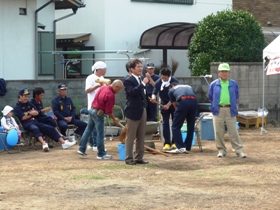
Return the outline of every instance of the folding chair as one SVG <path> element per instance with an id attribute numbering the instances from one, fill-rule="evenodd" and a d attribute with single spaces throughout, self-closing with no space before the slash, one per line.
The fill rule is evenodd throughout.
<path id="1" fill-rule="evenodd" d="M 23 126 L 18 118 L 15 115 L 13 116 L 20 129 L 21 133 L 21 139 L 23 142 L 24 146 L 26 146 L 26 149 L 22 149 L 25 150 L 30 150 L 31 146 L 33 149 L 37 149 L 36 144 L 35 146 L 36 140 L 34 137 L 34 134 L 31 132 L 24 129 Z"/>

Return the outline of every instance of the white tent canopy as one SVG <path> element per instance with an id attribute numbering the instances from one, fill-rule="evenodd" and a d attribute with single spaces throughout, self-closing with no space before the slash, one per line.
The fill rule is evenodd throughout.
<path id="1" fill-rule="evenodd" d="M 265 58 L 267 57 L 269 59 L 273 59 L 280 55 L 280 34 L 276 39 L 271 42 L 263 51 L 263 89 L 262 106 L 263 110 L 262 119 L 262 123 L 261 134 L 263 134 L 265 130 L 264 129 L 264 111 L 265 107 L 264 107 L 265 83 L 265 70 L 266 72 L 265 63 Z"/>
<path id="2" fill-rule="evenodd" d="M 278 56 L 280 56 L 280 34 L 276 39 L 271 42 L 263 51 L 263 59 L 268 56 L 268 58 L 272 59 Z"/>

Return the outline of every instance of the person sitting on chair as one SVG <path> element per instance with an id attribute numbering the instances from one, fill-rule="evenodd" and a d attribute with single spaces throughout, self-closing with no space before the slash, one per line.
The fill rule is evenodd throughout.
<path id="1" fill-rule="evenodd" d="M 33 97 L 30 101 L 36 108 L 37 109 L 39 113 L 37 117 L 36 115 L 36 118 L 39 122 L 44 123 L 51 126 L 55 128 L 60 135 L 64 140 L 68 140 L 68 137 L 64 136 L 59 132 L 56 121 L 57 119 L 55 115 L 50 116 L 45 114 L 47 112 L 51 112 L 53 108 L 49 107 L 44 107 L 43 104 L 42 100 L 43 100 L 45 92 L 43 88 L 39 87 L 37 87 L 33 89 Z"/>
<path id="2" fill-rule="evenodd" d="M 58 85 L 58 91 L 59 95 L 52 101 L 52 107 L 54 114 L 57 118 L 58 127 L 59 127 L 61 132 L 65 137 L 66 135 L 66 130 L 68 129 L 68 125 L 70 124 L 74 124 L 78 128 L 74 131 L 74 135 L 77 135 L 82 136 L 87 126 L 87 123 L 77 119 L 75 119 L 76 113 L 76 108 L 73 103 L 71 98 L 67 96 L 67 85 L 62 83 Z"/>
<path id="3" fill-rule="evenodd" d="M 7 105 L 7 107 L 6 105 L 2 111 L 3 115 L 3 117 L 1 119 L 1 126 L 3 127 L 3 131 L 6 132 L 7 132 L 12 129 L 16 129 L 18 133 L 18 144 L 20 143 L 21 133 L 18 125 L 13 117 L 12 118 L 13 113 L 13 109 L 12 107 Z"/>
<path id="4" fill-rule="evenodd" d="M 19 99 L 17 103 L 14 108 L 14 112 L 17 118 L 18 118 L 22 125 L 25 130 L 33 132 L 36 140 L 38 140 L 42 145 L 43 149 L 46 153 L 49 149 L 48 145 L 44 140 L 42 136 L 47 134 L 52 140 L 61 142 L 63 150 L 64 149 L 66 149 L 74 145 L 76 143 L 69 142 L 68 140 L 64 140 L 59 134 L 54 127 L 48 125 L 40 122 L 35 118 L 39 113 L 34 105 L 28 101 L 28 98 L 30 94 L 28 90 L 29 89 L 23 88 L 25 89 L 20 90 L 18 94 Z"/>

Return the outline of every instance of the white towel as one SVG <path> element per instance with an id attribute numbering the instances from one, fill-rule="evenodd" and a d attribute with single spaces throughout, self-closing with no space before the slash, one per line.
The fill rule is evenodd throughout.
<path id="1" fill-rule="evenodd" d="M 164 82 L 162 79 L 162 83 L 160 91 L 162 91 L 164 87 L 168 87 L 170 84 L 171 77 L 169 77 L 168 81 Z"/>

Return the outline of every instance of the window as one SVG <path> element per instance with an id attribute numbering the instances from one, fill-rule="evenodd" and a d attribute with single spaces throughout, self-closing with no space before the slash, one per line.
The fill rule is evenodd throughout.
<path id="1" fill-rule="evenodd" d="M 133 3 L 133 1 L 136 2 L 146 2 L 161 3 L 167 3 L 176 4 L 180 4 L 193 5 L 194 4 L 194 0 L 131 0 Z"/>

